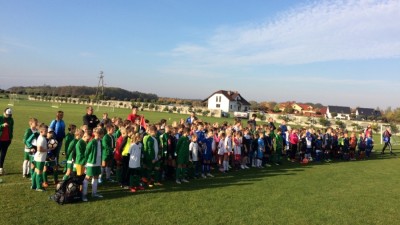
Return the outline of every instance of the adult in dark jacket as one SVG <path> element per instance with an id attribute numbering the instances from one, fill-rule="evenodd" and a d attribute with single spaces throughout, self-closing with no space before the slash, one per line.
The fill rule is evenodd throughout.
<path id="1" fill-rule="evenodd" d="M 86 115 L 83 116 L 83 124 L 88 126 L 88 130 L 92 131 L 100 122 L 100 121 L 97 117 L 97 116 L 93 114 L 93 107 L 89 106 L 86 109 Z"/>
<path id="2" fill-rule="evenodd" d="M 5 173 L 3 167 L 8 148 L 11 143 L 13 136 L 13 131 L 14 121 L 12 117 L 12 111 L 10 108 L 6 108 L 4 111 L 3 115 L 0 116 L 0 175 L 4 175 Z"/>

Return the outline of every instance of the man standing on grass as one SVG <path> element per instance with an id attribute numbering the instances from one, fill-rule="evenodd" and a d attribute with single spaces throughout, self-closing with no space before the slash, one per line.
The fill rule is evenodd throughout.
<path id="1" fill-rule="evenodd" d="M 3 167 L 7 151 L 13 137 L 13 131 L 14 121 L 12 117 L 12 111 L 10 108 L 6 108 L 4 111 L 3 115 L 0 116 L 0 175 L 4 175 L 5 173 Z"/>
<path id="2" fill-rule="evenodd" d="M 97 127 L 97 126 L 100 122 L 100 121 L 97 117 L 97 116 L 93 114 L 93 107 L 89 106 L 85 109 L 87 110 L 86 115 L 83 116 L 83 124 L 88 126 L 88 130 L 90 131 L 90 136 L 92 133 L 93 129 Z"/>
<path id="3" fill-rule="evenodd" d="M 59 165 L 59 156 L 60 150 L 62 146 L 63 139 L 64 139 L 66 135 L 65 132 L 65 124 L 63 120 L 64 112 L 62 111 L 58 111 L 56 115 L 56 119 L 52 120 L 49 127 L 50 128 L 54 131 L 55 137 L 56 141 L 57 139 L 58 144 L 55 150 L 54 149 L 55 153 L 56 161 L 57 165 Z"/>

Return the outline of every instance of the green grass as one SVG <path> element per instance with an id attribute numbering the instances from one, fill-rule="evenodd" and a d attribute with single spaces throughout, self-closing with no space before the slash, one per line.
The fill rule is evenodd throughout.
<path id="1" fill-rule="evenodd" d="M 399 157 L 395 156 L 373 154 L 373 160 L 350 162 L 336 162 L 329 164 L 311 164 L 304 166 L 287 162 L 283 165 L 265 169 L 253 169 L 230 173 L 226 175 L 217 174 L 215 178 L 194 180 L 187 184 L 178 185 L 167 181 L 164 186 L 133 194 L 114 185 L 108 184 L 99 187 L 99 192 L 104 195 L 104 199 L 98 200 L 89 199 L 88 203 L 79 203 L 60 206 L 47 199 L 54 191 L 54 186 L 49 187 L 48 192 L 40 193 L 29 190 L 30 182 L 21 176 L 21 168 L 23 151 L 22 138 L 23 132 L 27 127 L 28 118 L 33 116 L 44 122 L 49 123 L 58 109 L 52 108 L 50 103 L 22 101 L 14 105 L 15 137 L 8 153 L 5 164 L 7 175 L 0 178 L 4 181 L 0 184 L 0 224 L 65 224 L 69 222 L 75 224 L 399 224 L 400 218 L 397 213 L 400 196 L 398 189 L 400 182 L 398 174 L 400 167 Z M 65 105 L 59 109 L 65 111 L 65 122 L 80 124 L 85 110 L 85 105 Z M 148 112 L 142 112 L 150 121 L 157 121 L 162 118 L 177 120 L 188 115 Z M 126 117 L 130 110 L 126 109 L 115 109 L 115 113 L 109 112 L 110 116 Z M 6 107 L 8 101 L 0 100 L 0 106 Z M 100 116 L 106 107 L 95 113 Z M 383 146 L 376 144 L 377 153 Z M 221 122 L 226 119 L 214 119 Z"/>

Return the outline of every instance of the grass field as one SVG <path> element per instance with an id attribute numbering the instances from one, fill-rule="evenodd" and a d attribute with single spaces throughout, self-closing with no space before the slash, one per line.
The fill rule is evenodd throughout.
<path id="1" fill-rule="evenodd" d="M 22 137 L 29 117 L 37 117 L 39 121 L 49 123 L 58 109 L 51 107 L 51 103 L 21 101 L 13 106 L 15 125 L 14 140 L 8 151 L 4 168 L 8 174 L 1 177 L 0 190 L 0 224 L 172 224 L 400 224 L 400 218 L 398 214 L 400 195 L 399 189 L 400 185 L 399 173 L 400 163 L 398 156 L 373 154 L 372 160 L 349 162 L 337 162 L 326 164 L 311 164 L 304 166 L 287 162 L 280 166 L 276 166 L 266 169 L 253 169 L 229 173 L 225 175 L 219 174 L 214 178 L 194 180 L 187 184 L 177 185 L 172 182 L 166 182 L 164 186 L 133 194 L 112 184 L 105 184 L 99 187 L 99 192 L 105 196 L 102 200 L 89 199 L 88 203 L 79 203 L 60 206 L 48 199 L 54 191 L 54 186 L 50 186 L 47 192 L 40 193 L 30 190 L 30 181 L 22 178 L 21 170 L 23 151 Z M 80 125 L 86 107 L 82 105 L 62 105 L 59 109 L 65 112 L 64 121 Z M 188 115 L 142 112 L 150 121 L 158 121 L 162 118 L 177 120 Z M 115 112 L 109 112 L 110 116 L 126 117 L 130 110 L 126 109 L 115 109 Z M 0 110 L 7 106 L 8 101 L 0 100 Z M 214 118 L 205 120 L 210 122 L 223 120 Z M 100 117 L 105 108 L 95 113 Z M 376 148 L 379 153 L 382 146 L 377 144 Z M 397 145 L 394 152 L 398 152 Z"/>

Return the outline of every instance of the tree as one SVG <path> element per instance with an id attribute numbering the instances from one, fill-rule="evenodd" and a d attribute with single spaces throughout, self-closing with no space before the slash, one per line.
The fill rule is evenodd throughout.
<path id="1" fill-rule="evenodd" d="M 250 105 L 250 108 L 253 110 L 257 110 L 258 108 L 258 103 L 255 101 L 249 101 Z"/>
<path id="2" fill-rule="evenodd" d="M 322 126 L 327 127 L 329 127 L 331 125 L 330 121 L 326 119 L 321 117 L 319 120 L 319 122 Z"/>
<path id="3" fill-rule="evenodd" d="M 331 113 L 332 118 L 334 118 L 338 116 L 338 113 L 334 112 Z"/>

